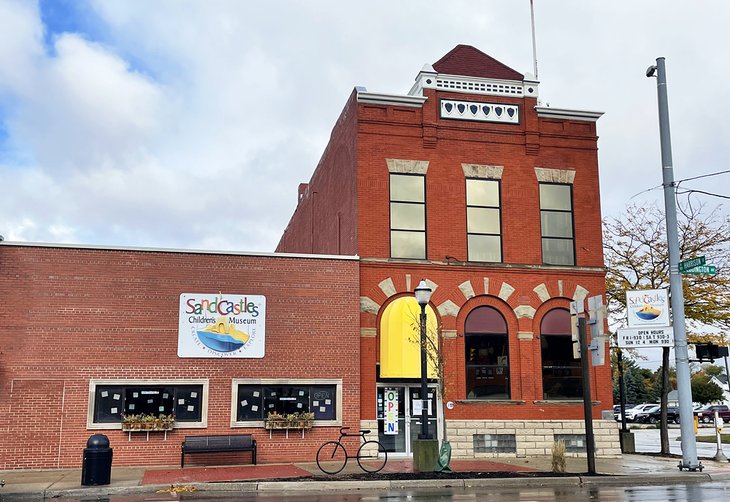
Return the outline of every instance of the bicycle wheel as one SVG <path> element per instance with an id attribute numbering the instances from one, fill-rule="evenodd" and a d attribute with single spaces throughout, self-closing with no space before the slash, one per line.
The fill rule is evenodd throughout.
<path id="1" fill-rule="evenodd" d="M 316 461 L 319 469 L 328 474 L 336 474 L 343 470 L 347 462 L 347 454 L 343 445 L 337 441 L 330 441 L 321 445 L 316 454 Z"/>
<path id="2" fill-rule="evenodd" d="M 357 455 L 357 462 L 361 469 L 369 473 L 377 473 L 384 467 L 387 461 L 387 452 L 380 442 L 372 440 L 370 440 L 363 443 L 358 450 Z"/>

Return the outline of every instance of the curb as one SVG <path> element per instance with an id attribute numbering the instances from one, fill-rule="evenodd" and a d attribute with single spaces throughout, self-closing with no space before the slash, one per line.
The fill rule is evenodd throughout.
<path id="1" fill-rule="evenodd" d="M 689 472 L 682 474 L 654 474 L 648 475 L 634 474 L 624 475 L 590 476 L 583 475 L 579 476 L 581 485 L 590 485 L 592 486 L 599 485 L 651 485 L 682 484 L 707 482 L 712 480 L 709 473 Z"/>
<path id="2" fill-rule="evenodd" d="M 178 486 L 191 486 L 201 492 L 239 492 L 249 493 L 264 492 L 268 493 L 285 492 L 319 492 L 404 489 L 413 488 L 445 488 L 496 487 L 518 487 L 585 486 L 657 485 L 697 483 L 730 480 L 730 470 L 713 473 L 690 472 L 671 474 L 655 474 L 603 475 L 593 476 L 581 475 L 558 477 L 440 479 L 414 480 L 410 479 L 396 480 L 303 482 L 299 481 L 263 481 L 186 483 Z M 138 485 L 136 486 L 104 486 L 64 489 L 48 489 L 37 492 L 0 492 L 0 500 L 37 500 L 39 496 L 46 498 L 98 498 L 119 495 L 164 495 L 155 493 L 159 490 L 166 489 L 171 485 Z M 176 494 L 167 494 L 175 498 Z"/>
<path id="3" fill-rule="evenodd" d="M 184 484 L 180 486 L 193 486 L 199 492 L 243 492 L 247 493 L 264 492 L 319 492 L 404 489 L 413 488 L 463 488 L 492 486 L 507 487 L 526 487 L 622 485 L 656 485 L 696 483 L 730 480 L 730 471 L 711 475 L 707 473 L 699 473 L 640 475 L 608 475 L 590 476 L 582 475 L 558 477 L 510 478 L 479 478 L 420 480 L 300 482 L 292 481 L 277 481 L 202 483 Z M 44 498 L 75 497 L 100 497 L 114 495 L 134 495 L 153 494 L 158 490 L 170 487 L 167 485 L 145 485 L 122 487 L 100 487 L 59 490 L 48 490 L 43 493 Z M 18 495 L 32 498 L 38 494 L 28 493 Z"/>

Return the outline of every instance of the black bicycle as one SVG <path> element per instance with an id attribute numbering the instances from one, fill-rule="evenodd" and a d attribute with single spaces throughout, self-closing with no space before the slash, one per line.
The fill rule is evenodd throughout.
<path id="1" fill-rule="evenodd" d="M 337 441 L 328 441 L 321 445 L 317 452 L 316 459 L 319 469 L 328 474 L 336 474 L 343 470 L 349 458 L 356 458 L 358 464 L 363 471 L 370 473 L 375 473 L 380 471 L 385 465 L 387 461 L 387 452 L 381 443 L 375 440 L 368 440 L 365 436 L 371 432 L 370 430 L 360 430 L 358 434 L 344 432 L 350 427 L 340 427 L 340 436 Z M 348 455 L 345 447 L 341 441 L 343 437 L 361 437 L 363 441 L 359 447 L 355 456 Z"/>

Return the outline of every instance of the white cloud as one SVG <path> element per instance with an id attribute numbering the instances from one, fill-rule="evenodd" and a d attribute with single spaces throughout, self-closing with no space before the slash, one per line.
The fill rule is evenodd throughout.
<path id="1" fill-rule="evenodd" d="M 37 8 L 31 2 L 0 0 L 0 19 L 7 20 L 0 36 L 0 124 L 8 136 L 0 153 L 0 185 L 14 188 L 0 200 L 0 232 L 13 239 L 170 247 L 272 251 L 295 206 L 297 185 L 308 180 L 326 145 L 340 110 L 356 84 L 377 92 L 406 93 L 423 63 L 433 63 L 460 42 L 473 45 L 521 72 L 532 72 L 529 3 L 511 0 L 399 1 L 376 0 L 363 4 L 323 0 L 278 2 L 88 0 L 99 24 L 89 33 L 56 34 L 54 55 L 43 52 L 43 28 Z M 709 0 L 690 10 L 682 2 L 617 0 L 607 3 L 567 0 L 559 2 L 535 2 L 541 99 L 552 106 L 606 111 L 598 123 L 603 209 L 610 214 L 622 209 L 632 195 L 661 183 L 655 83 L 643 74 L 658 55 L 667 58 L 676 178 L 722 169 L 729 145 L 727 83 L 730 71 L 722 52 L 730 43 L 724 23 L 730 13 L 730 3 Z M 728 191 L 728 181 L 715 179 L 712 191 Z M 638 200 L 661 200 L 661 192 L 645 194 Z"/>
<path id="2" fill-rule="evenodd" d="M 9 119 L 14 141 L 33 152 L 35 160 L 45 169 L 56 171 L 68 169 L 90 169 L 104 163 L 119 163 L 128 160 L 144 147 L 146 142 L 155 131 L 160 97 L 159 89 L 143 77 L 129 71 L 124 62 L 100 46 L 90 43 L 76 35 L 66 34 L 57 38 L 55 45 L 57 55 L 39 60 L 33 70 L 36 77 L 33 82 L 16 91 L 18 96 L 25 95 Z"/>
<path id="3" fill-rule="evenodd" d="M 0 30 L 0 103 L 3 93 L 10 91 L 16 92 L 22 92 L 25 87 L 30 85 L 35 75 L 35 66 L 43 53 L 41 44 L 43 31 L 35 4 L 31 2 L 5 0 L 0 3 L 0 20 L 2 20 L 2 30 Z"/>

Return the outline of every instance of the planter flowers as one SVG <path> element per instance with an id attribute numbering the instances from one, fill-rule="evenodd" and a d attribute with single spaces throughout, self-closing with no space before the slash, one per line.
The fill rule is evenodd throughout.
<path id="1" fill-rule="evenodd" d="M 122 414 L 122 431 L 168 431 L 173 429 L 175 418 L 174 414 L 161 414 L 157 415 L 149 414 Z"/>
<path id="2" fill-rule="evenodd" d="M 308 412 L 293 413 L 284 415 L 274 412 L 269 412 L 265 421 L 265 429 L 310 429 L 313 425 L 314 413 Z"/>

